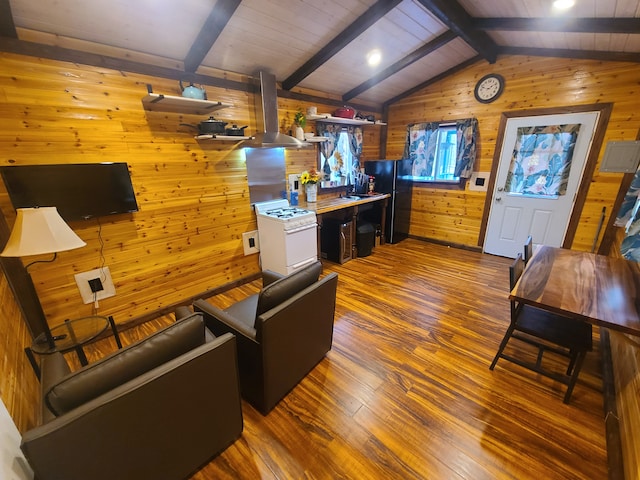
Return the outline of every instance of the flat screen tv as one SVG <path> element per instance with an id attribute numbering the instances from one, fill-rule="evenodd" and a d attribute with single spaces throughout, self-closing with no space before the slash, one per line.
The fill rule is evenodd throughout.
<path id="1" fill-rule="evenodd" d="M 94 217 L 139 211 L 128 168 L 126 163 L 95 163 L 93 164 L 65 164 L 6 166 L 0 167 L 0 171 L 11 201 L 15 209 L 43 206 L 55 206 L 62 217 L 67 221 L 87 219 Z"/>

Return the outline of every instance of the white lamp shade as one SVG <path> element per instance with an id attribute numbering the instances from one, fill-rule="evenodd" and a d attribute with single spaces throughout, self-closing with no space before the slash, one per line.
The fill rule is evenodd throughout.
<path id="1" fill-rule="evenodd" d="M 7 257 L 19 257 L 65 251 L 81 247 L 87 244 L 78 237 L 62 218 L 55 207 L 39 207 L 37 208 L 19 208 L 14 226 L 5 248 L 0 256 Z"/>

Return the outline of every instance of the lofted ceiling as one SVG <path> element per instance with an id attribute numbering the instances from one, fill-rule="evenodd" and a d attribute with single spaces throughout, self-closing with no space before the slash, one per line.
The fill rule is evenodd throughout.
<path id="1" fill-rule="evenodd" d="M 212 69 L 246 75 L 265 69 L 275 74 L 284 91 L 305 89 L 329 93 L 344 102 L 380 106 L 391 103 L 472 63 L 483 61 L 493 63 L 502 55 L 526 55 L 640 62 L 640 0 L 575 0 L 575 6 L 563 15 L 555 11 L 550 0 L 185 0 L 179 2 L 167 0 L 0 0 L 0 50 L 59 58 L 99 62 L 113 67 L 153 74 L 171 71 L 174 76 L 186 72 L 204 76 Z M 366 55 L 373 49 L 381 51 L 382 61 L 376 68 L 367 64 Z"/>

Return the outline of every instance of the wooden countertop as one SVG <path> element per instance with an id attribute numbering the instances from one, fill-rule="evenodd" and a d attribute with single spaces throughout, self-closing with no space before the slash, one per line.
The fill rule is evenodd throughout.
<path id="1" fill-rule="evenodd" d="M 323 199 L 316 202 L 307 203 L 305 202 L 301 202 L 300 207 L 317 213 L 318 215 L 342 209 L 356 206 L 383 200 L 390 197 L 390 194 L 376 194 L 374 195 L 359 195 L 360 199 L 356 200 L 345 197 L 339 197 L 327 199 Z"/>
<path id="2" fill-rule="evenodd" d="M 540 246 L 527 265 L 519 281 L 511 293 L 510 298 L 556 313 L 576 318 L 596 325 L 634 335 L 640 336 L 640 264 L 632 261 L 584 252 L 546 246 Z"/>

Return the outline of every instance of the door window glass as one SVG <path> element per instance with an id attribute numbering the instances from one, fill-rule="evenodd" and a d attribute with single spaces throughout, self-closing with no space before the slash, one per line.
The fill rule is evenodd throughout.
<path id="1" fill-rule="evenodd" d="M 513 152 L 504 190 L 509 193 L 516 194 L 552 197 L 566 194 L 573 153 L 581 124 L 560 125 L 525 127 L 518 128 Z"/>

